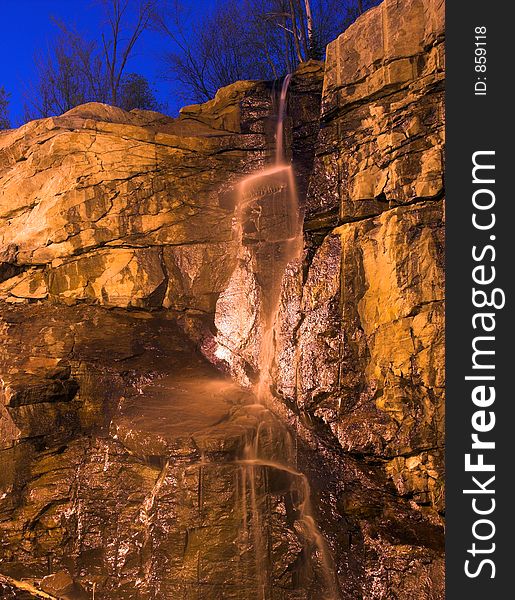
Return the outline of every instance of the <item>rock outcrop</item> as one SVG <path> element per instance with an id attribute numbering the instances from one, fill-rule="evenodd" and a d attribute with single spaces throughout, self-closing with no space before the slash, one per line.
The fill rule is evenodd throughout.
<path id="1" fill-rule="evenodd" d="M 210 309 L 213 294 L 223 288 L 228 269 L 220 264 L 231 259 L 231 210 L 221 207 L 220 194 L 241 171 L 257 169 L 264 159 L 266 139 L 258 114 L 271 112 L 261 84 L 239 84 L 232 89 L 222 91 L 209 107 L 190 108 L 177 120 L 151 114 L 128 114 L 118 109 L 92 104 L 78 107 L 62 116 L 31 123 L 0 138 L 0 163 L 2 167 L 0 210 L 2 246 L 10 251 L 7 264 L 15 265 L 21 272 L 2 283 L 3 296 L 6 300 L 47 298 L 61 302 L 89 301 L 109 306 L 162 307 Z M 207 274 L 214 271 L 210 266 L 215 261 L 218 286 Z M 245 113 L 244 97 L 255 95 Z"/>
<path id="2" fill-rule="evenodd" d="M 354 24 L 328 47 L 322 106 L 322 124 L 307 203 L 306 228 L 314 238 L 322 233 L 321 222 L 330 229 L 309 263 L 297 342 L 302 360 L 298 368 L 298 397 L 302 407 L 329 424 L 344 450 L 386 461 L 386 470 L 401 495 L 443 512 L 444 378 L 444 226 L 443 221 L 444 99 L 444 4 L 442 0 L 385 1 Z M 317 364 L 323 365 L 322 386 L 317 379 Z M 310 325 L 312 321 L 318 335 L 312 336 Z M 321 324 L 321 315 L 327 315 L 327 324 Z"/>
<path id="3" fill-rule="evenodd" d="M 329 548 L 342 598 L 372 600 L 443 599 L 443 411 L 444 372 L 443 165 L 444 6 L 442 0 L 387 0 L 363 15 L 328 47 L 325 66 L 312 61 L 301 66 L 291 81 L 285 132 L 305 222 L 303 259 L 289 264 L 282 282 L 271 366 L 273 400 L 267 410 L 256 406 L 250 387 L 261 368 L 255 351 L 263 332 L 259 325 L 260 296 L 248 264 L 238 259 L 233 223 L 237 182 L 270 162 L 274 143 L 273 83 L 242 81 L 221 90 L 211 102 L 183 109 L 177 120 L 147 111 L 126 111 L 95 103 L 0 134 L 0 458 L 4 467 L 0 476 L 0 590 L 8 597 L 31 597 L 29 590 L 16 587 L 22 579 L 53 597 L 94 598 L 257 598 L 256 528 L 269 554 L 269 598 L 295 600 L 324 597 L 320 551 L 302 516 L 310 482 L 314 516 Z M 239 319 L 241 336 L 220 354 L 217 343 L 226 320 Z M 253 492 L 243 458 L 251 445 L 258 446 L 266 463 L 252 468 Z M 235 285 L 242 298 L 237 316 L 231 296 Z M 230 382 L 219 370 L 231 372 L 242 388 Z"/>
<path id="4" fill-rule="evenodd" d="M 320 440 L 327 434 L 342 450 L 367 464 L 380 464 L 387 481 L 421 518 L 440 524 L 444 508 L 444 196 L 443 173 L 444 122 L 444 2 L 406 0 L 402 2 L 386 1 L 362 17 L 328 47 L 321 110 L 321 123 L 307 195 L 302 199 L 305 211 L 305 252 L 302 264 L 292 265 L 284 281 L 276 337 L 276 359 L 273 368 L 277 406 L 292 422 L 308 423 Z M 246 315 L 234 358 L 227 358 L 233 373 L 243 382 L 255 370 L 260 331 L 254 327 L 258 292 L 252 286 L 252 266 L 243 265 L 240 280 L 246 282 Z M 383 592 L 367 590 L 365 598 L 388 593 L 382 582 L 390 580 L 389 566 L 373 567 Z M 359 494 L 354 509 L 368 513 L 378 507 Z M 226 309 L 223 303 L 218 306 L 218 320 L 223 323 Z M 400 557 L 400 547 L 392 546 L 390 555 Z M 241 368 L 241 357 L 247 361 L 248 369 Z"/>
<path id="5" fill-rule="evenodd" d="M 18 581 L 29 578 L 51 594 L 57 583 L 48 573 L 65 573 L 72 584 L 88 598 L 95 586 L 97 598 L 167 598 L 200 596 L 207 598 L 257 598 L 256 567 L 252 539 L 254 523 L 242 529 L 243 509 L 252 503 L 245 467 L 237 459 L 261 422 L 260 444 L 271 461 L 283 452 L 277 420 L 247 393 L 218 373 L 182 334 L 170 313 L 151 314 L 139 311 L 106 310 L 92 306 L 24 305 L 4 309 L 2 316 L 9 341 L 0 354 L 2 369 L 38 375 L 38 391 L 30 382 L 18 381 L 16 388 L 5 385 L 7 403 L 2 421 L 12 423 L 15 435 L 3 430 L 2 487 L 7 492 L 0 501 L 3 524 L 0 550 L 3 570 Z M 253 492 L 266 509 L 274 571 L 271 576 L 275 597 L 299 598 L 291 587 L 292 575 L 302 577 L 304 539 L 297 511 L 303 496 L 296 477 L 267 466 L 260 469 Z M 51 382 L 81 382 L 79 394 L 63 396 L 61 386 L 51 398 L 49 385 L 44 389 L 44 375 Z M 56 597 L 82 598 L 78 591 L 63 595 L 53 592 Z M 30 410 L 30 416 L 13 410 L 18 404 Z M 316 594 L 316 581 L 303 583 Z M 31 341 L 44 338 L 45 343 L 31 348 Z"/>

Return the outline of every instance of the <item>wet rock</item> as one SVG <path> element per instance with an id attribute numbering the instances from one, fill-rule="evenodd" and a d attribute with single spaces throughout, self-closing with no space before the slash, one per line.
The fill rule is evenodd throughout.
<path id="1" fill-rule="evenodd" d="M 442 180 L 443 4 L 438 0 L 388 0 L 365 14 L 329 46 L 325 69 L 311 61 L 301 66 L 291 82 L 286 133 L 300 204 L 306 211 L 304 251 L 287 264 L 282 282 L 266 269 L 267 240 L 274 227 L 269 205 L 258 200 L 242 220 L 244 251 L 237 253 L 239 239 L 233 222 L 240 179 L 270 163 L 274 142 L 272 83 L 241 82 L 220 90 L 212 102 L 184 108 L 177 119 L 146 111 L 124 111 L 94 102 L 0 135 L 0 367 L 3 387 L 0 408 L 0 521 L 0 571 L 18 580 L 40 581 L 57 595 L 76 585 L 100 599 L 223 598 L 254 599 L 265 582 L 270 599 L 307 600 L 328 595 L 319 535 L 329 551 L 343 599 L 443 599 L 443 184 Z M 249 389 L 260 377 L 264 326 L 277 297 L 280 309 L 269 346 L 270 407 L 257 406 Z M 225 368 L 246 391 L 227 381 L 198 351 Z M 0 588 L 6 596 L 23 593 L 0 576 Z M 258 198 L 261 185 L 246 190 Z M 307 501 L 315 530 L 306 518 Z M 276 178 L 268 195 L 282 185 Z"/>
<path id="2" fill-rule="evenodd" d="M 222 247 L 231 241 L 231 212 L 220 206 L 219 196 L 240 174 L 252 169 L 262 161 L 266 139 L 263 131 L 256 132 L 250 121 L 260 122 L 270 111 L 269 91 L 263 83 L 234 84 L 210 103 L 185 110 L 177 120 L 154 114 L 130 113 L 104 105 L 89 104 L 72 110 L 60 117 L 30 123 L 2 137 L 0 152 L 0 238 L 4 251 L 0 294 L 5 298 L 39 300 L 49 296 L 54 300 L 71 303 L 84 300 L 114 306 L 156 307 L 193 301 L 198 285 L 204 286 L 206 295 L 216 295 L 220 289 L 211 289 L 206 274 L 190 273 L 179 269 L 193 267 L 193 261 L 173 257 L 173 249 L 187 244 L 191 257 L 210 255 L 221 274 L 226 260 Z M 185 298 L 184 293 L 199 276 L 203 279 Z M 166 268 L 172 259 L 174 272 L 170 279 Z M 200 306 L 213 305 L 209 299 Z"/>
<path id="3" fill-rule="evenodd" d="M 72 401 L 77 393 L 78 387 L 77 381 L 71 378 L 69 369 L 61 367 L 48 372 L 40 371 L 32 374 L 15 372 L 2 378 L 0 385 L 0 397 L 1 401 L 0 410 L 0 448 L 5 449 L 10 448 L 21 439 L 52 435 L 71 436 L 78 427 L 77 406 Z"/>
<path id="4" fill-rule="evenodd" d="M 378 217 L 344 225 L 328 234 L 311 260 L 299 303 L 300 272 L 284 280 L 277 346 L 277 391 L 295 412 L 328 425 L 344 451 L 388 461 L 387 472 L 402 496 L 413 498 L 422 506 L 430 505 L 442 511 L 443 471 L 442 467 L 444 386 L 443 373 L 443 222 L 440 202 L 428 202 L 384 212 Z"/>
<path id="5" fill-rule="evenodd" d="M 288 271 L 283 281 L 275 340 L 274 393 L 282 411 L 299 428 L 308 444 L 336 444 L 346 453 L 382 466 L 373 477 L 384 477 L 384 491 L 377 496 L 351 492 L 351 483 L 342 494 L 342 513 L 360 522 L 361 544 L 354 543 L 354 555 L 368 547 L 365 583 L 357 584 L 366 598 L 384 598 L 394 586 L 401 597 L 443 597 L 441 513 L 444 509 L 443 486 L 444 408 L 443 271 L 443 186 L 441 162 L 443 142 L 443 2 L 387 2 L 365 14 L 329 46 L 325 72 L 321 122 L 306 205 L 304 264 Z M 411 505 L 384 510 L 385 494 L 410 501 Z M 322 495 L 320 504 L 328 507 L 327 520 L 333 519 L 330 499 Z M 435 524 L 430 536 L 424 535 L 424 518 Z M 412 520 L 418 541 L 401 525 Z M 427 586 L 417 588 L 416 577 L 426 577 Z M 388 530 L 400 532 L 398 538 L 387 535 Z"/>
<path id="6" fill-rule="evenodd" d="M 284 278 L 276 340 L 276 394 L 301 418 L 319 428 L 328 426 L 344 451 L 388 461 L 387 472 L 400 495 L 416 499 L 419 504 L 442 510 L 443 386 L 443 243 L 442 170 L 439 161 L 430 163 L 441 152 L 443 127 L 442 92 L 443 4 L 436 2 L 385 2 L 363 16 L 328 47 L 322 106 L 322 121 L 307 201 L 304 271 L 293 270 Z M 371 33 L 378 27 L 382 31 L 375 36 Z"/>
<path id="7" fill-rule="evenodd" d="M 78 390 L 78 386 L 77 382 L 69 378 L 69 369 L 62 369 L 60 373 L 55 374 L 49 373 L 46 378 L 20 374 L 14 377 L 10 380 L 3 380 L 3 399 L 4 405 L 13 408 L 43 402 L 64 402 L 72 400 Z"/>
<path id="8" fill-rule="evenodd" d="M 444 58 L 443 54 L 444 18 L 443 2 L 436 0 L 398 2 L 387 0 L 368 12 L 328 46 L 322 105 L 322 128 L 319 136 L 307 210 L 307 219 L 315 224 L 326 221 L 329 225 L 372 216 L 400 203 L 406 203 L 418 198 L 437 198 L 443 193 L 444 98 Z"/>
<path id="9" fill-rule="evenodd" d="M 68 600 L 82 600 L 87 599 L 90 597 L 82 587 L 73 580 L 70 574 L 66 571 L 61 571 L 44 577 L 39 587 L 44 591 L 56 597 Z"/>
<path id="10" fill-rule="evenodd" d="M 290 149 L 296 175 L 297 191 L 301 206 L 304 206 L 310 176 L 312 172 L 316 142 L 320 127 L 320 112 L 321 96 L 324 74 L 324 63 L 318 61 L 310 60 L 301 64 L 293 75 L 289 90 L 289 100 L 287 108 L 287 129 L 289 136 L 287 145 Z"/>
<path id="11" fill-rule="evenodd" d="M 298 332 L 301 361 L 298 371 L 299 405 L 330 422 L 344 449 L 360 453 L 388 456 L 391 448 L 394 453 L 407 453 L 426 448 L 433 448 L 442 443 L 443 344 L 442 315 L 443 306 L 442 217 L 440 203 L 427 203 L 385 212 L 379 217 L 342 226 L 327 237 L 311 263 L 303 294 L 303 320 Z"/>
<path id="12" fill-rule="evenodd" d="M 57 600 L 55 596 L 50 595 L 26 581 L 20 581 L 4 575 L 0 575 L 0 592 L 5 600 L 32 600 L 35 598 L 40 598 L 48 600 Z"/>
<path id="13" fill-rule="evenodd" d="M 259 367 L 260 341 L 262 337 L 261 317 L 263 301 L 261 289 L 256 278 L 253 257 L 250 250 L 245 250 L 240 257 L 226 288 L 221 294 L 216 304 L 215 323 L 217 332 L 215 356 L 229 366 L 230 371 L 241 384 L 248 387 L 257 380 Z"/>
<path id="14" fill-rule="evenodd" d="M 273 413 L 256 404 L 254 397 L 220 375 L 182 334 L 174 320 L 163 314 L 115 312 L 96 307 L 23 305 L 4 309 L 3 321 L 8 333 L 14 325 L 20 340 L 9 340 L 3 347 L 3 368 L 32 370 L 31 377 L 47 395 L 47 402 L 36 402 L 34 406 L 71 404 L 82 431 L 39 431 L 32 422 L 32 431 L 1 453 L 9 475 L 3 476 L 0 516 L 5 522 L 0 539 L 1 568 L 12 576 L 45 578 L 43 588 L 59 597 L 68 597 L 69 578 L 90 593 L 95 585 L 95 598 L 159 598 L 173 593 L 210 598 L 226 597 L 255 598 L 259 569 L 267 568 L 256 561 L 255 535 L 279 551 L 270 585 L 280 594 L 286 584 L 295 596 L 300 585 L 294 575 L 306 551 L 306 542 L 296 521 L 302 496 L 296 475 L 276 469 L 280 458 L 289 455 L 289 437 Z M 10 404 L 40 399 L 34 387 L 10 387 Z M 241 463 L 247 444 L 256 445 L 264 459 L 256 464 Z M 75 397 L 65 401 L 65 388 L 51 384 L 68 382 L 72 373 L 79 386 Z M 100 388 L 92 386 L 88 376 L 100 362 L 104 369 Z M 46 340 L 27 358 L 28 332 Z M 107 426 L 91 416 L 110 416 Z M 54 575 L 66 569 L 71 577 Z M 273 522 L 273 534 L 268 532 L 268 524 Z M 105 393 L 112 386 L 112 396 Z"/>

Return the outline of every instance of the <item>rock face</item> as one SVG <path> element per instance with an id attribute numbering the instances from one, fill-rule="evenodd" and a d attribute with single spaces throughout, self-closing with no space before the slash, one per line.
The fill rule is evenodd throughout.
<path id="1" fill-rule="evenodd" d="M 386 1 L 377 8 L 369 11 L 328 47 L 322 106 L 322 127 L 318 142 L 314 178 L 307 210 L 307 221 L 326 221 L 329 225 L 374 216 L 395 204 L 411 204 L 414 200 L 426 198 L 436 199 L 442 196 L 444 121 L 443 86 L 444 68 L 444 3 L 440 0 Z"/>
<path id="2" fill-rule="evenodd" d="M 270 405 L 257 406 L 251 388 L 262 366 L 254 352 L 261 336 L 259 279 L 239 254 L 233 225 L 237 182 L 272 161 L 275 123 L 272 82 L 239 82 L 220 91 L 210 103 L 184 108 L 177 120 L 145 111 L 128 112 L 95 103 L 0 134 L 0 458 L 4 467 L 0 476 L 0 588 L 6 597 L 32 597 L 22 579 L 53 597 L 112 599 L 225 598 L 386 600 L 443 599 L 443 392 L 444 388 L 443 243 L 443 2 L 436 0 L 388 0 L 363 15 L 327 48 L 327 62 L 302 64 L 291 80 L 284 134 L 304 218 L 303 256 L 286 267 L 274 331 Z M 226 354 L 217 352 L 216 341 L 237 321 L 241 339 L 226 339 Z M 234 384 L 204 358 L 232 371 Z M 334 580 L 328 593 L 327 569 Z M 234 303 L 234 292 L 246 300 Z"/>
<path id="3" fill-rule="evenodd" d="M 444 130 L 443 2 L 408 1 L 386 2 L 368 12 L 328 47 L 322 100 L 321 123 L 307 195 L 302 199 L 305 210 L 305 250 L 302 264 L 292 264 L 283 283 L 281 306 L 275 333 L 276 354 L 272 377 L 277 408 L 293 422 L 309 423 L 319 440 L 326 436 L 342 450 L 365 464 L 382 464 L 381 471 L 400 499 L 407 501 L 416 517 L 440 525 L 443 512 L 444 384 L 444 272 L 443 156 Z M 387 597 L 392 568 L 380 559 L 369 569 L 378 575 L 362 584 L 361 592 L 366 598 Z M 418 567 L 413 562 L 396 582 L 400 597 L 423 597 L 428 592 L 412 586 Z M 247 359 L 250 368 L 232 371 L 245 374 L 255 367 L 256 330 L 249 329 L 248 337 L 239 342 L 237 357 Z M 386 514 L 360 494 L 352 502 L 357 512 Z M 254 295 L 251 269 L 244 266 L 239 278 L 252 288 L 245 291 L 247 297 Z M 386 553 L 403 562 L 399 538 Z M 443 575 L 436 569 L 431 575 L 433 589 L 438 591 Z M 219 320 L 223 323 L 225 307 L 219 304 Z M 244 319 L 249 325 L 255 321 L 252 311 Z M 442 544 L 442 531 L 433 533 Z M 403 542 L 415 552 L 407 537 Z"/>
<path id="4" fill-rule="evenodd" d="M 344 450 L 386 461 L 386 470 L 400 495 L 414 500 L 418 505 L 443 510 L 444 335 L 443 166 L 444 122 L 444 4 L 441 0 L 386 1 L 359 20 L 329 46 L 322 104 L 322 123 L 307 203 L 306 227 L 314 238 L 325 234 L 320 224 L 330 227 L 307 267 L 297 344 L 303 361 L 298 368 L 298 399 L 302 407 L 329 424 Z M 312 368 L 322 363 L 323 383 L 320 387 Z M 318 334 L 313 337 L 310 322 Z"/>
<path id="5" fill-rule="evenodd" d="M 18 370 L 45 372 L 49 380 L 82 381 L 76 399 L 37 397 L 30 381 L 18 383 L 6 407 L 17 430 L 10 438 L 4 433 L 3 463 L 11 469 L 3 471 L 2 489 L 9 491 L 0 501 L 0 513 L 4 519 L 1 542 L 2 566 L 14 579 L 33 578 L 48 593 L 67 598 L 89 597 L 94 585 L 97 598 L 235 597 L 253 599 L 257 597 L 253 497 L 259 501 L 259 516 L 270 531 L 266 539 L 272 557 L 271 589 L 276 598 L 301 598 L 291 582 L 307 573 L 302 593 L 316 592 L 318 583 L 304 567 L 306 542 L 297 513 L 303 495 L 296 477 L 271 466 L 279 454 L 283 455 L 281 427 L 272 414 L 210 366 L 180 332 L 171 314 L 111 311 L 89 306 L 70 307 L 33 305 L 4 308 L 3 321 L 8 324 L 11 343 L 2 349 L 2 369 L 14 369 L 14 362 Z M 259 443 L 268 463 L 249 467 L 240 462 L 245 444 L 254 438 L 259 422 L 261 431 Z M 49 411 L 44 402 L 75 404 L 75 423 Z M 33 411 L 29 416 L 11 410 L 22 401 Z M 31 351 L 29 340 L 45 336 L 46 344 Z M 60 594 L 59 587 L 73 590 Z"/>
<path id="6" fill-rule="evenodd" d="M 275 395 L 298 416 L 328 426 L 342 449 L 358 456 L 385 462 L 385 470 L 400 495 L 414 501 L 418 506 L 443 511 L 443 403 L 444 381 L 443 295 L 444 291 L 443 210 L 443 2 L 417 1 L 385 2 L 359 19 L 328 48 L 322 99 L 321 128 L 315 146 L 314 165 L 307 194 L 302 200 L 305 208 L 305 249 L 303 265 L 292 265 L 284 281 L 276 335 Z M 255 370 L 256 320 L 249 307 L 259 303 L 250 300 L 243 321 L 249 324 L 247 337 L 241 340 L 237 349 L 238 358 L 246 358 L 250 371 Z M 252 287 L 253 269 L 242 264 L 239 275 L 247 297 L 259 296 Z M 223 323 L 226 307 L 219 303 L 219 321 Z"/>
<path id="7" fill-rule="evenodd" d="M 64 302 L 88 301 L 110 306 L 193 308 L 208 310 L 213 301 L 212 297 L 224 284 L 228 269 L 219 264 L 231 259 L 231 212 L 222 206 L 223 187 L 229 188 L 232 178 L 263 163 L 266 139 L 263 116 L 271 112 L 269 94 L 264 84 L 241 83 L 221 92 L 207 107 L 190 107 L 176 120 L 149 113 L 128 114 L 118 109 L 96 104 L 81 106 L 59 117 L 31 123 L 1 138 L 0 223 L 2 246 L 8 250 L 3 264 L 16 266 L 20 271 L 17 277 L 10 277 L 2 286 L 3 297 L 14 302 L 17 298 L 48 299 Z M 208 277 L 213 261 L 217 267 L 218 285 Z"/>

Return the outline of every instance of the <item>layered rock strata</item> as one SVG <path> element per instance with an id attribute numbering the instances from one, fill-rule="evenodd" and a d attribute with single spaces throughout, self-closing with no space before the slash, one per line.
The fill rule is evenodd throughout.
<path id="1" fill-rule="evenodd" d="M 322 124 L 307 203 L 306 227 L 314 238 L 321 232 L 320 223 L 330 228 L 310 262 L 304 287 L 297 344 L 302 358 L 298 365 L 298 403 L 330 425 L 342 448 L 356 454 L 386 461 L 385 468 L 400 495 L 443 512 L 444 380 L 444 42 L 444 3 L 440 0 L 386 1 L 355 23 L 328 48 L 322 105 Z M 322 365 L 322 382 L 313 370 L 314 363 Z M 319 324 L 324 313 L 327 317 L 327 326 Z M 313 336 L 309 322 L 313 323 L 317 335 Z"/>
<path id="2" fill-rule="evenodd" d="M 295 460 L 287 468 L 306 475 L 311 485 L 315 517 L 331 551 L 343 599 L 443 599 L 443 103 L 443 2 L 436 0 L 387 0 L 362 16 L 328 48 L 324 72 L 319 63 L 304 64 L 291 81 L 286 136 L 305 220 L 303 260 L 289 265 L 282 287 L 272 366 L 273 400 L 265 416 L 256 416 L 251 393 L 232 386 L 196 351 L 195 343 L 219 366 L 231 370 L 231 357 L 216 357 L 216 323 L 228 316 L 222 300 L 237 267 L 241 271 L 246 329 L 232 347 L 244 369 L 234 375 L 247 385 L 260 375 L 254 352 L 262 330 L 255 319 L 260 297 L 249 265 L 237 265 L 232 221 L 238 180 L 268 163 L 273 152 L 272 83 L 241 82 L 220 91 L 212 102 L 183 109 L 178 119 L 92 104 L 0 134 L 0 316 L 2 399 L 0 410 L 1 500 L 0 587 L 9 598 L 22 578 L 55 596 L 109 598 L 256 598 L 256 562 L 251 537 L 244 538 L 240 457 L 246 444 L 264 429 L 264 454 L 273 463 L 284 453 L 284 430 L 295 440 Z M 297 477 L 263 465 L 256 480 L 266 512 L 266 542 L 272 553 L 271 598 L 310 599 L 322 595 L 316 548 L 306 540 L 299 517 L 302 491 Z"/>

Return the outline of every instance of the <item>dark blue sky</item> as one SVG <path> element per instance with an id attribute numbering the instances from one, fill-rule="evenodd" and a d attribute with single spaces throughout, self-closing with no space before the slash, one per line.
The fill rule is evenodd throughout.
<path id="1" fill-rule="evenodd" d="M 101 20 L 101 10 L 96 0 L 0 0 L 2 28 L 0 39 L 0 82 L 11 95 L 10 102 L 10 116 L 12 126 L 21 125 L 23 118 L 23 90 L 26 83 L 34 74 L 33 59 L 36 48 L 45 48 L 56 32 L 56 27 L 51 21 L 52 15 L 71 25 L 75 25 L 80 32 L 91 36 Z M 146 32 L 136 48 L 136 52 L 128 67 L 128 72 L 137 72 L 145 76 L 152 84 L 159 101 L 168 101 L 168 112 L 174 113 L 180 106 L 174 105 L 172 83 L 165 81 L 160 77 L 161 65 L 159 56 L 170 42 L 154 32 Z M 187 0 L 182 4 L 190 4 L 195 11 L 204 10 L 216 0 Z"/>

